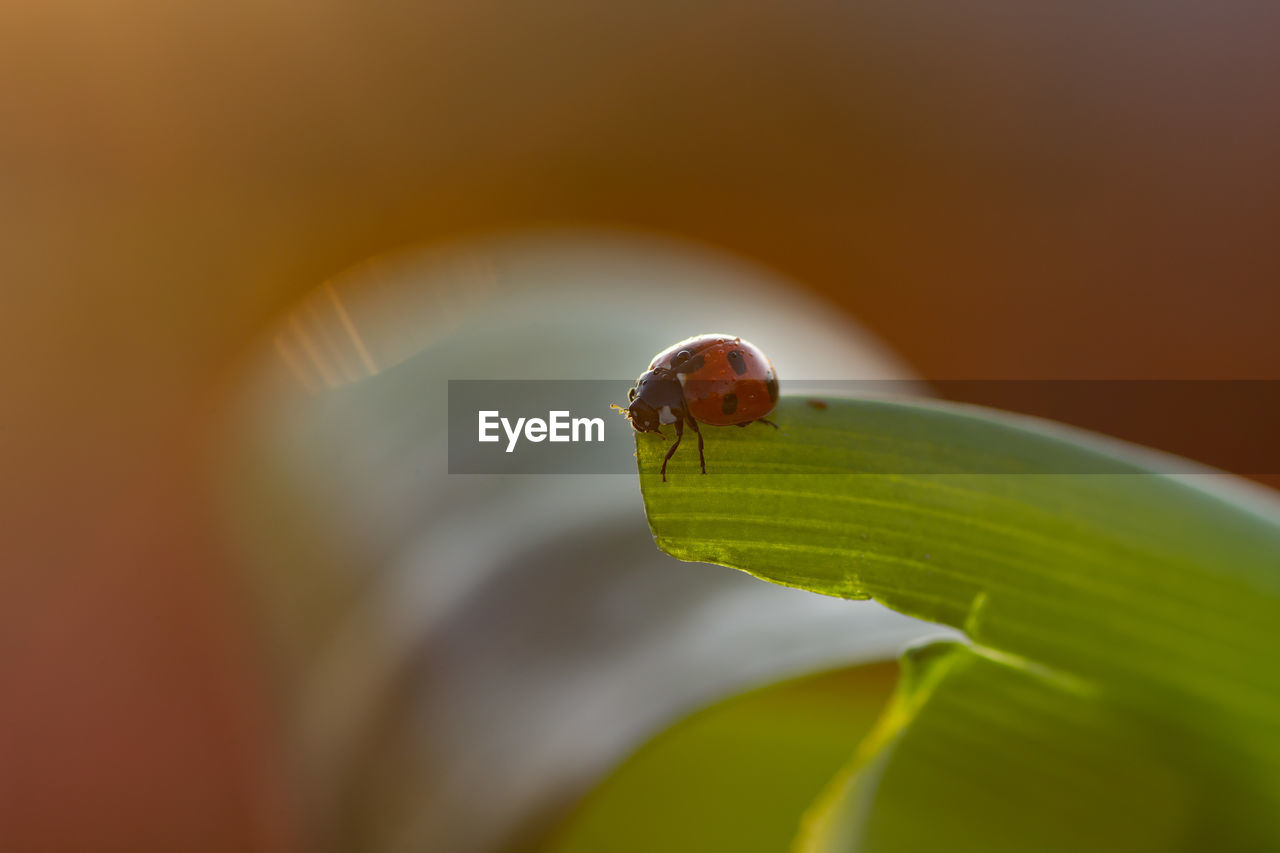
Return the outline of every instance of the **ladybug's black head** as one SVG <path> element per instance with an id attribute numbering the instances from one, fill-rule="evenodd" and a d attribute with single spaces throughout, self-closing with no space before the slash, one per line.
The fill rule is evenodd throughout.
<path id="1" fill-rule="evenodd" d="M 658 411 L 642 399 L 634 399 L 626 411 L 628 417 L 634 429 L 638 432 L 660 432 L 660 416 Z"/>
<path id="2" fill-rule="evenodd" d="M 635 386 L 629 392 L 628 397 L 631 402 L 626 413 L 636 431 L 641 432 L 660 432 L 660 426 L 664 423 L 672 423 L 684 415 L 684 400 L 682 388 L 674 373 L 660 368 L 646 373 L 639 378 Z"/>

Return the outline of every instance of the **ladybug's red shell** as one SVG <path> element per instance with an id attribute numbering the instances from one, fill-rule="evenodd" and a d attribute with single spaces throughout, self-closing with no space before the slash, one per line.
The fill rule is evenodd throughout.
<path id="1" fill-rule="evenodd" d="M 778 381 L 772 365 L 760 349 L 740 338 L 723 335 L 703 335 L 687 339 L 665 350 L 653 359 L 650 370 L 660 367 L 673 371 L 681 383 L 688 412 L 698 421 L 710 425 L 744 424 L 767 416 L 775 408 L 778 398 Z"/>

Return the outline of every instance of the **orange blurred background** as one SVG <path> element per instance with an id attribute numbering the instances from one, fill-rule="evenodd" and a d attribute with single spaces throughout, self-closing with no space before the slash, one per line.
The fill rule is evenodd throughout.
<path id="1" fill-rule="evenodd" d="M 549 223 L 617 224 L 665 232 L 731 250 L 786 273 L 866 324 L 925 378 L 1280 378 L 1280 275 L 1280 8 L 1261 3 L 1175 4 L 864 3 L 376 3 L 236 1 L 214 5 L 11 3 L 0 14 L 0 280 L 6 292 L 0 366 L 5 405 L 0 430 L 0 551 L 5 579 L 0 618 L 0 819 L 9 849 L 290 849 L 305 845 L 268 678 L 256 654 L 253 615 L 209 525 L 207 497 L 193 485 L 207 449 L 206 423 L 238 354 L 272 319 L 318 282 L 375 253 L 507 227 Z M 1196 456 L 1195 432 L 1143 421 L 1140 412 L 1113 432 Z M 583 317 L 583 323 L 626 323 L 626 317 Z"/>

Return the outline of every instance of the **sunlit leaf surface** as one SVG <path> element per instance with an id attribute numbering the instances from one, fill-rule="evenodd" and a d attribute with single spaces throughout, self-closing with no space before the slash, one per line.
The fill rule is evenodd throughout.
<path id="1" fill-rule="evenodd" d="M 666 444 L 658 436 L 638 436 L 638 458 L 646 510 L 659 547 L 680 559 L 721 563 L 769 580 L 832 595 L 875 598 L 894 609 L 965 631 L 969 644 L 941 643 L 916 651 L 892 708 L 807 815 L 797 846 L 813 850 L 1057 850 L 1280 849 L 1280 526 L 1267 505 L 1227 496 L 1211 477 L 1154 474 L 1152 458 L 1063 430 L 971 409 L 881 402 L 826 400 L 824 408 L 785 398 L 774 417 L 781 428 L 706 429 L 708 476 L 697 473 L 697 452 L 682 446 L 662 483 L 657 473 Z"/>
<path id="2" fill-rule="evenodd" d="M 632 755 L 580 805 L 548 849 L 560 853 L 653 853 L 702 853 L 726 849 L 741 853 L 776 853 L 789 847 L 802 814 L 872 725 L 893 689 L 897 666 L 880 662 L 783 682 L 726 699 L 696 713 L 664 731 Z"/>

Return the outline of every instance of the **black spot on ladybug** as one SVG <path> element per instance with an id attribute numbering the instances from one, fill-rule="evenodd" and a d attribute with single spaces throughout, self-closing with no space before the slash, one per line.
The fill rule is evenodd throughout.
<path id="1" fill-rule="evenodd" d="M 731 392 L 725 395 L 722 400 L 721 410 L 724 415 L 732 415 L 738 409 L 738 399 L 736 394 Z"/>
<path id="2" fill-rule="evenodd" d="M 828 409 L 828 405 L 825 401 L 818 399 L 810 399 L 805 402 L 811 408 L 819 410 L 824 410 Z"/>
<path id="3" fill-rule="evenodd" d="M 677 357 L 673 364 L 673 368 L 676 372 L 684 374 L 694 373 L 701 369 L 705 363 L 705 358 L 701 355 L 691 356 L 686 351 L 682 351 Z M 683 360 L 679 356 L 686 356 Z"/>
<path id="4" fill-rule="evenodd" d="M 730 365 L 736 374 L 741 375 L 745 374 L 747 370 L 747 365 L 742 352 L 738 350 L 732 350 L 727 355 L 727 359 Z"/>
<path id="5" fill-rule="evenodd" d="M 779 396 L 779 384 L 776 377 L 771 377 L 767 383 L 767 389 L 771 403 L 777 404 Z M 825 404 L 821 407 L 825 409 Z"/>

